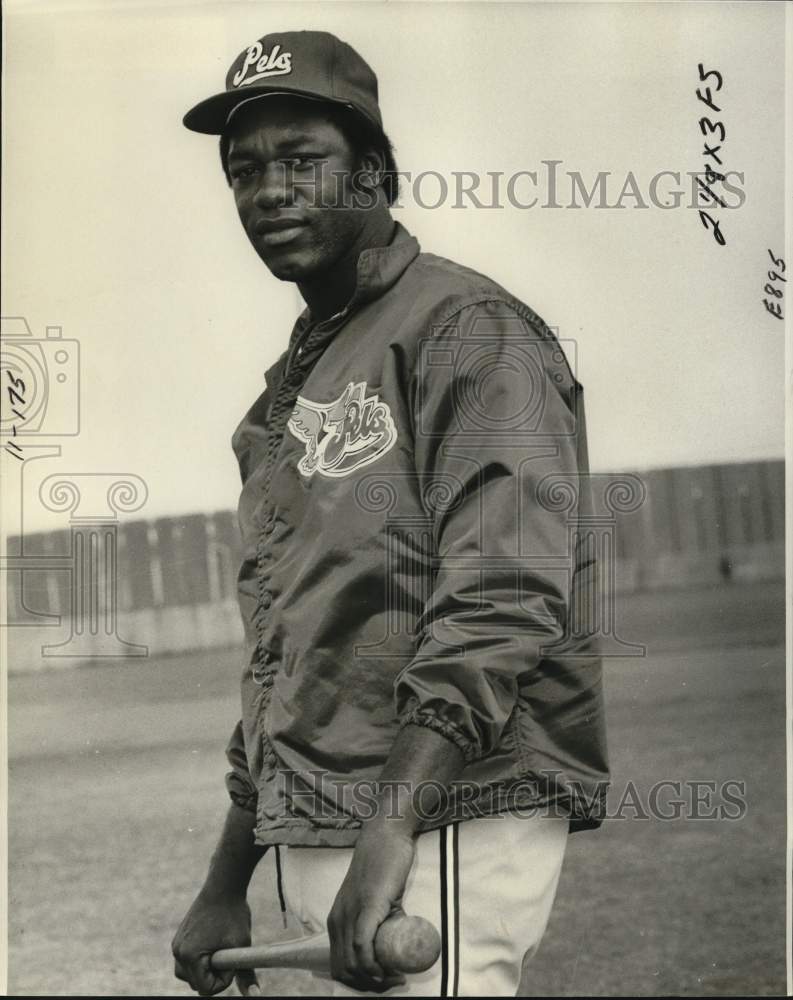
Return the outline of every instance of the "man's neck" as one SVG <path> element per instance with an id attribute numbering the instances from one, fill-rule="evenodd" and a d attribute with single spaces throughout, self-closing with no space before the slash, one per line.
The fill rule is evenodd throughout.
<path id="1" fill-rule="evenodd" d="M 393 238 L 395 223 L 389 212 L 377 213 L 369 225 L 363 228 L 358 238 L 338 260 L 315 280 L 298 283 L 298 287 L 314 321 L 322 321 L 336 314 L 346 306 L 352 297 L 356 288 L 358 259 L 361 253 L 368 249 L 387 246 Z"/>

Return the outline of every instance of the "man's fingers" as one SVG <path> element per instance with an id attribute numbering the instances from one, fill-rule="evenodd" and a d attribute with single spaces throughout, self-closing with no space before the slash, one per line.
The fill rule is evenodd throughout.
<path id="1" fill-rule="evenodd" d="M 404 976 L 385 970 L 377 960 L 374 948 L 374 939 L 381 920 L 377 913 L 370 910 L 362 912 L 353 926 L 350 940 L 351 946 L 347 951 L 347 963 L 342 981 L 356 989 L 378 994 L 386 992 L 396 986 L 401 986 L 405 984 Z"/>
<path id="2" fill-rule="evenodd" d="M 405 983 L 404 976 L 384 970 L 377 960 L 374 951 L 374 938 L 380 923 L 380 917 L 371 910 L 364 911 L 355 919 L 343 912 L 331 911 L 328 921 L 328 929 L 331 942 L 331 974 L 334 979 L 358 991 L 380 994 Z"/>
<path id="3" fill-rule="evenodd" d="M 345 913 L 338 914 L 332 913 L 327 925 L 331 942 L 331 973 L 334 979 L 358 991 L 379 992 L 379 982 L 363 972 L 360 968 L 353 942 L 353 918 Z"/>
<path id="4" fill-rule="evenodd" d="M 352 950 L 351 938 L 348 934 L 350 920 L 344 912 L 334 907 L 328 917 L 327 926 L 331 946 L 330 961 L 330 969 L 332 977 L 341 982 L 345 976 L 349 975 L 349 970 L 354 964 L 354 954 Z"/>
<path id="5" fill-rule="evenodd" d="M 403 986 L 406 981 L 403 976 L 395 977 L 388 977 L 383 980 L 373 980 L 351 977 L 353 976 L 344 975 L 340 977 L 337 977 L 339 982 L 355 990 L 366 993 L 381 994 L 386 992 L 396 986 Z"/>
<path id="6" fill-rule="evenodd" d="M 177 958 L 174 964 L 174 969 L 175 977 L 182 981 L 189 983 L 189 978 L 187 972 L 184 967 Z"/>
<path id="7" fill-rule="evenodd" d="M 176 977 L 187 984 L 193 992 L 198 992 L 199 988 L 194 980 L 195 964 L 191 961 L 182 961 L 176 960 L 175 965 L 175 973 Z"/>
<path id="8" fill-rule="evenodd" d="M 233 978 L 233 972 L 216 973 L 211 967 L 209 954 L 204 954 L 199 957 L 192 969 L 192 980 L 191 984 L 194 990 L 202 996 L 211 996 L 223 991 L 229 986 Z"/>
<path id="9" fill-rule="evenodd" d="M 240 970 L 236 975 L 236 984 L 241 996 L 245 997 L 252 996 L 256 997 L 262 995 L 256 974 L 253 970 Z"/>
<path id="10" fill-rule="evenodd" d="M 229 973 L 216 974 L 210 965 L 209 956 L 200 956 L 197 960 L 186 963 L 175 959 L 174 971 L 176 978 L 187 983 L 193 991 L 203 996 L 210 996 L 220 992 L 228 987 L 233 975 Z"/>
<path id="11" fill-rule="evenodd" d="M 370 912 L 364 911 L 358 918 L 355 925 L 352 938 L 352 945 L 357 967 L 373 979 L 382 980 L 386 977 L 386 973 L 376 959 L 374 948 L 374 938 L 379 925 L 379 920 Z"/>

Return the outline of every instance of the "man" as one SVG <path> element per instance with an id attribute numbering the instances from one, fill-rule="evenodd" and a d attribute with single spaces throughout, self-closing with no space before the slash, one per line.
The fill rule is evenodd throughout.
<path id="1" fill-rule="evenodd" d="M 524 958 L 537 947 L 549 916 L 569 830 L 597 826 L 606 774 L 600 671 L 588 609 L 595 564 L 578 521 L 586 509 L 586 454 L 580 389 L 553 334 L 533 311 L 484 276 L 428 253 L 390 216 L 397 189 L 392 147 L 382 128 L 375 73 L 351 47 L 322 31 L 268 34 L 238 55 L 227 76 L 226 90 L 194 107 L 184 118 L 188 129 L 220 136 L 222 161 L 246 235 L 273 276 L 296 283 L 306 303 L 285 352 L 265 376 L 266 387 L 232 438 L 244 482 L 238 511 L 245 549 L 238 589 L 248 648 L 242 680 L 242 716 L 228 747 L 230 810 L 205 882 L 175 937 L 176 974 L 203 995 L 221 991 L 232 981 L 209 966 L 213 950 L 250 943 L 247 885 L 260 858 L 273 845 L 286 903 L 302 932 L 330 931 L 333 975 L 318 993 L 392 992 L 396 995 L 515 995 Z M 444 938 L 441 959 L 428 973 L 404 978 L 379 965 L 372 943 L 380 923 L 398 907 L 434 921 Z"/>

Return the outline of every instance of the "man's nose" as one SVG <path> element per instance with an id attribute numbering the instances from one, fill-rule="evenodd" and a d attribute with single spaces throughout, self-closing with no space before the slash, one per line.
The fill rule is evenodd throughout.
<path id="1" fill-rule="evenodd" d="M 261 209 L 269 209 L 283 207 L 292 203 L 294 195 L 294 186 L 291 171 L 286 164 L 277 161 L 267 165 L 267 167 L 261 171 L 259 184 L 254 199 L 257 206 Z"/>

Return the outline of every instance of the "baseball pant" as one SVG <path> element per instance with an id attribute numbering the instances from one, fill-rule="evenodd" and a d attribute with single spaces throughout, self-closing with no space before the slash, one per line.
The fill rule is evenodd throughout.
<path id="1" fill-rule="evenodd" d="M 557 888 L 568 835 L 568 822 L 562 818 L 535 817 L 502 816 L 472 819 L 419 835 L 414 864 L 407 881 L 402 905 L 407 913 L 429 919 L 442 934 L 441 958 L 425 973 L 408 975 L 406 985 L 389 991 L 385 996 L 516 996 L 524 963 L 534 954 L 545 931 Z M 352 848 L 280 848 L 283 890 L 287 908 L 305 935 L 324 931 L 328 914 L 351 861 Z M 315 995 L 334 996 L 364 996 L 329 978 L 317 976 Z"/>

